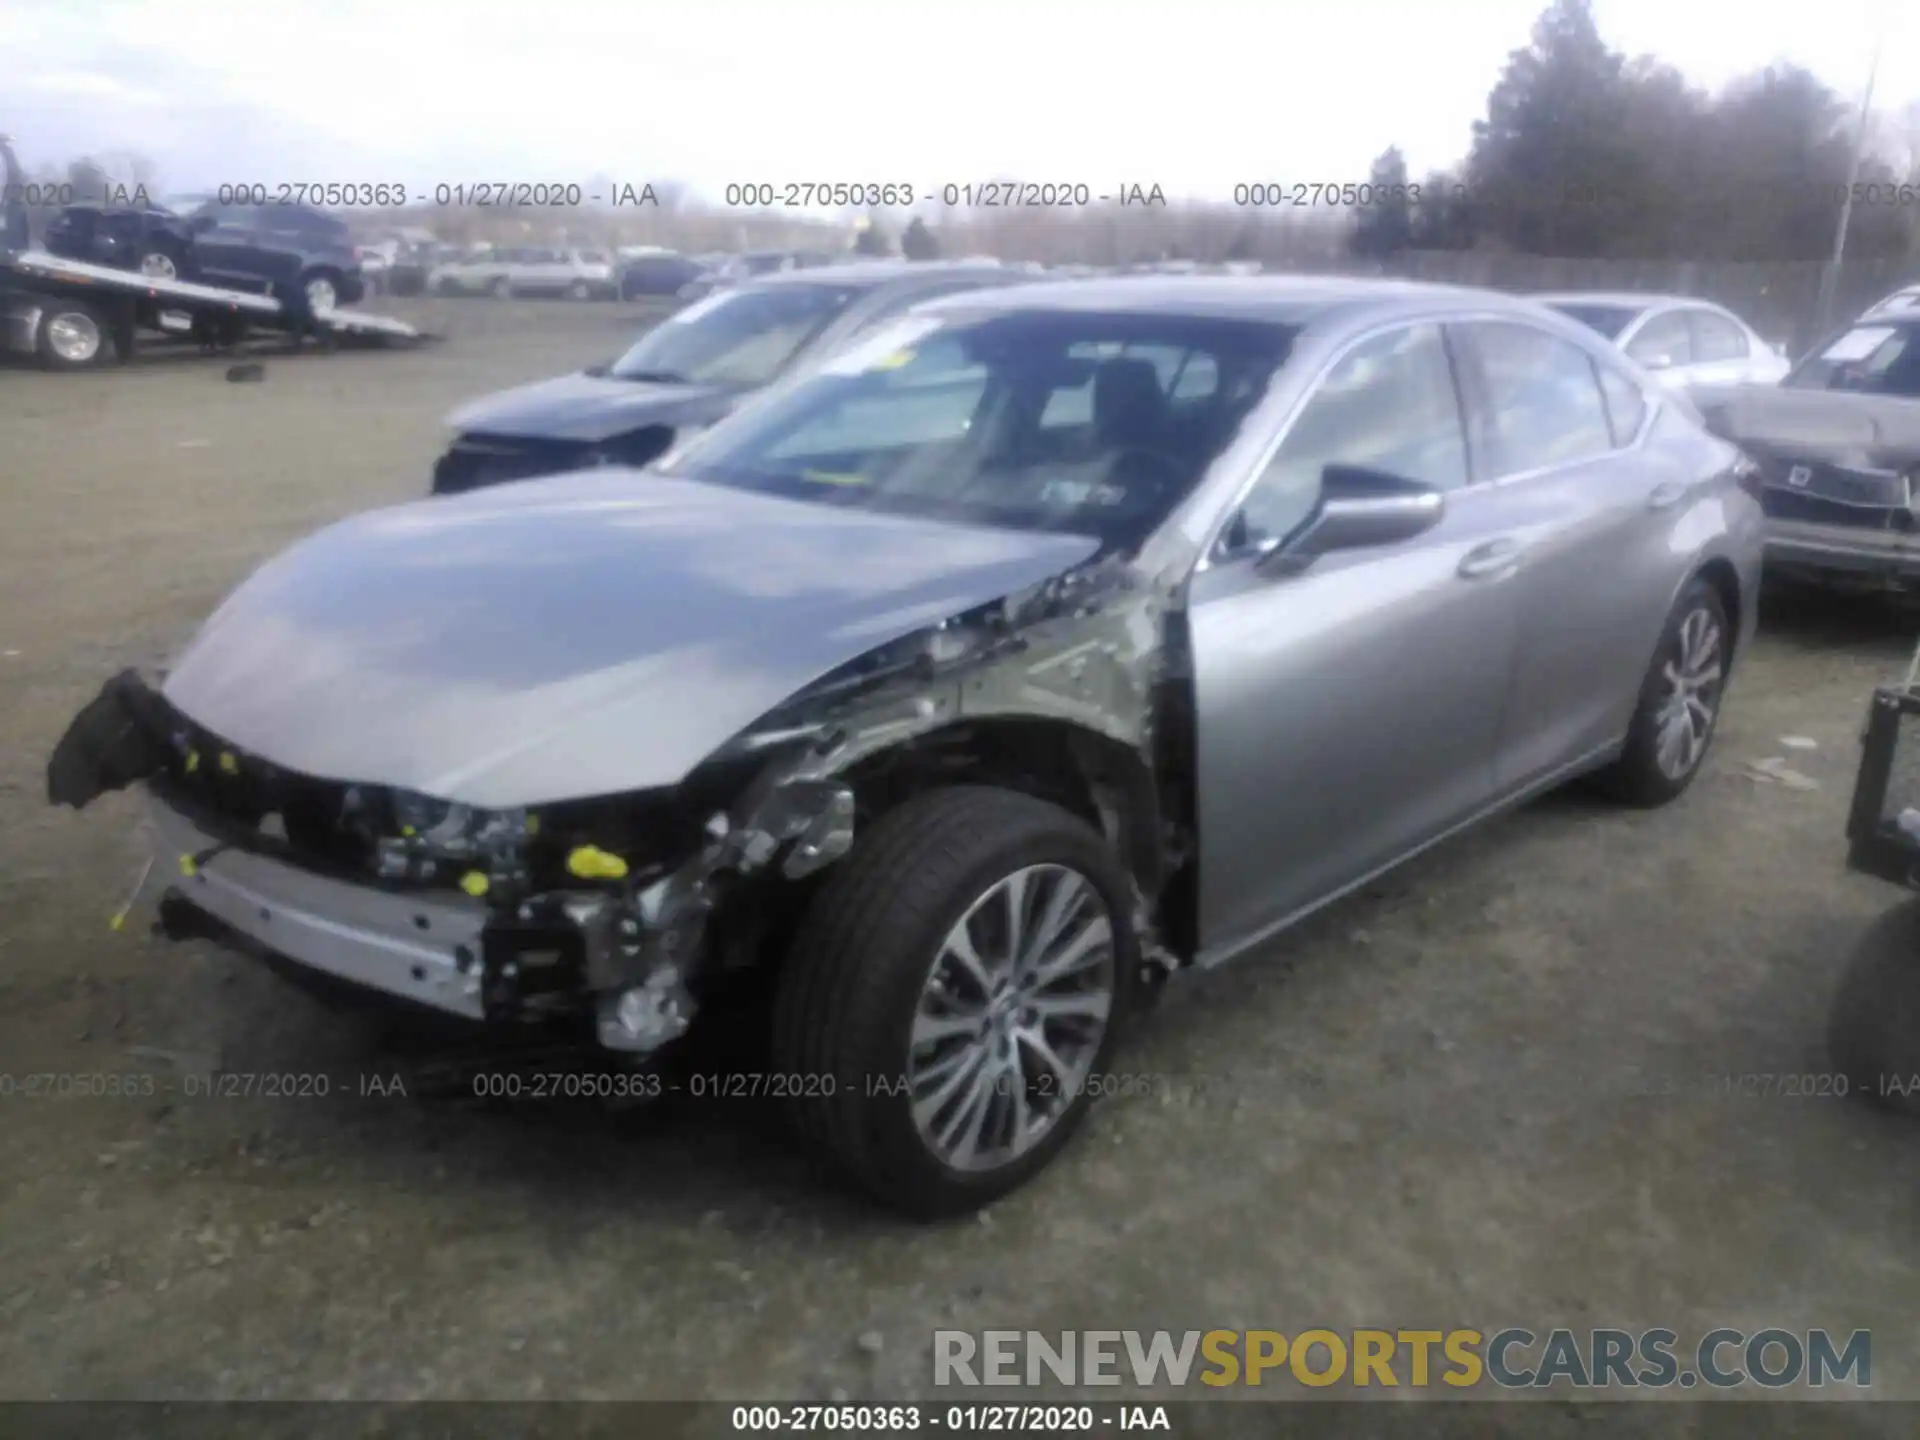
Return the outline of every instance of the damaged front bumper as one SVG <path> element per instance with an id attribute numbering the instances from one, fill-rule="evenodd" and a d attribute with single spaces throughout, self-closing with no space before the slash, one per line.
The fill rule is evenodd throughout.
<path id="1" fill-rule="evenodd" d="M 436 886 L 434 863 L 417 863 L 439 830 L 402 826 L 406 839 L 377 841 L 368 874 L 296 847 L 277 808 L 244 820 L 219 803 L 220 788 L 185 782 L 181 770 L 203 782 L 211 771 L 243 786 L 257 761 L 222 749 L 201 756 L 184 721 L 142 677 L 130 671 L 117 676 L 78 714 L 48 764 L 49 800 L 80 809 L 104 793 L 146 784 L 157 871 L 171 878 L 161 911 L 169 935 L 207 934 L 248 944 L 338 980 L 478 1022 L 578 1020 L 608 1049 L 645 1057 L 688 1031 L 698 1007 L 696 989 L 717 947 L 712 922 L 717 891 L 759 873 L 789 881 L 803 878 L 848 853 L 854 820 L 854 795 L 835 782 L 771 766 L 726 808 L 708 816 L 701 842 L 672 866 L 655 865 L 629 879 L 627 862 L 589 845 L 569 856 L 568 870 L 597 878 L 580 886 L 530 885 L 521 835 L 499 851 L 468 845 Z M 613 870 L 574 869 L 572 861 L 589 854 Z M 299 789 L 281 789 L 272 805 L 299 800 Z M 468 866 L 458 889 L 443 881 Z M 489 820 L 471 833 L 492 835 Z"/>
<path id="2" fill-rule="evenodd" d="M 285 958 L 342 980 L 473 1020 L 487 1019 L 482 970 L 488 914 L 484 903 L 464 898 L 391 893 L 323 876 L 270 857 L 230 846 L 158 794 L 150 796 L 157 866 L 180 873 L 172 894 L 232 931 Z"/>

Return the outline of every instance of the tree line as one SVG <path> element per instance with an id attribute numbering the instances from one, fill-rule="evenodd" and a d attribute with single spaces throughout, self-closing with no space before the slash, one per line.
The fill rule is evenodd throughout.
<path id="1" fill-rule="evenodd" d="M 1358 208 L 1349 248 L 1359 257 L 1382 260 L 1407 250 L 1491 250 L 1557 257 L 1755 262 L 1821 260 L 1831 252 L 1844 191 L 1853 190 L 1847 254 L 1864 260 L 1920 256 L 1920 106 L 1907 111 L 1908 133 L 1852 170 L 1858 111 L 1805 69 L 1777 64 L 1710 95 L 1688 84 L 1676 69 L 1649 57 L 1631 58 L 1604 43 L 1587 0 L 1555 0 L 1534 26 L 1530 45 L 1512 52 L 1460 167 L 1413 180 L 1397 147 L 1384 152 L 1372 165 L 1370 204 Z"/>

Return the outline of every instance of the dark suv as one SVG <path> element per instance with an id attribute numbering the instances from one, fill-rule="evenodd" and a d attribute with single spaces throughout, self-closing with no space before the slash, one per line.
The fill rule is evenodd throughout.
<path id="1" fill-rule="evenodd" d="M 346 224 L 322 212 L 296 204 L 236 205 L 205 203 L 184 217 L 159 207 L 136 210 L 90 206 L 70 206 L 49 224 L 44 243 L 51 253 L 163 277 L 254 291 L 265 290 L 280 298 L 301 300 L 309 310 L 327 310 L 359 301 L 367 291 L 360 264 Z"/>

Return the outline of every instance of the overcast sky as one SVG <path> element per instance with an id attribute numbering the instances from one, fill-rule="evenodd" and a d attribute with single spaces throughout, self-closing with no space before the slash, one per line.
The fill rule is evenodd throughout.
<path id="1" fill-rule="evenodd" d="M 1238 181 L 1358 181 L 1381 149 L 1399 143 L 1416 172 L 1458 160 L 1509 51 L 1525 43 L 1543 0 L 1076 0 L 807 0 L 549 0 L 543 4 L 465 0 L 0 0 L 0 124 L 30 167 L 87 153 L 139 151 L 175 192 L 243 182 L 492 182 L 680 179 L 715 198 L 729 181 L 896 182 L 926 189 L 998 177 L 1163 187 L 1167 194 L 1226 197 Z M 1862 91 L 1877 28 L 1887 32 L 1875 108 L 1892 112 L 1920 98 L 1920 0 L 1595 0 L 1603 36 L 1618 49 L 1659 55 L 1708 88 L 1779 59 L 1803 64 L 1850 98 Z"/>

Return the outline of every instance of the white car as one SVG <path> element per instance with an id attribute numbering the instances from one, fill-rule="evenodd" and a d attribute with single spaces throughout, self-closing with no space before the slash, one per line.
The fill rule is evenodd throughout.
<path id="1" fill-rule="evenodd" d="M 1693 298 L 1632 293 L 1546 293 L 1533 298 L 1603 334 L 1669 388 L 1685 390 L 1695 386 L 1749 383 L 1777 384 L 1792 368 L 1782 346 L 1765 340 L 1743 321 L 1723 307 Z"/>
<path id="2" fill-rule="evenodd" d="M 1879 301 L 1862 313 L 1859 320 L 1882 319 L 1897 315 L 1903 315 L 1920 312 L 1920 284 L 1903 287 Z"/>
<path id="3" fill-rule="evenodd" d="M 433 266 L 427 278 L 427 287 L 430 293 L 441 295 L 491 294 L 504 298 L 509 292 L 507 274 L 510 252 L 482 248 L 444 260 Z"/>
<path id="4" fill-rule="evenodd" d="M 563 296 L 574 299 L 615 298 L 618 292 L 616 271 L 611 257 L 606 252 L 577 249 L 518 249 L 506 252 L 507 262 L 504 273 L 507 294 L 515 296 Z"/>

